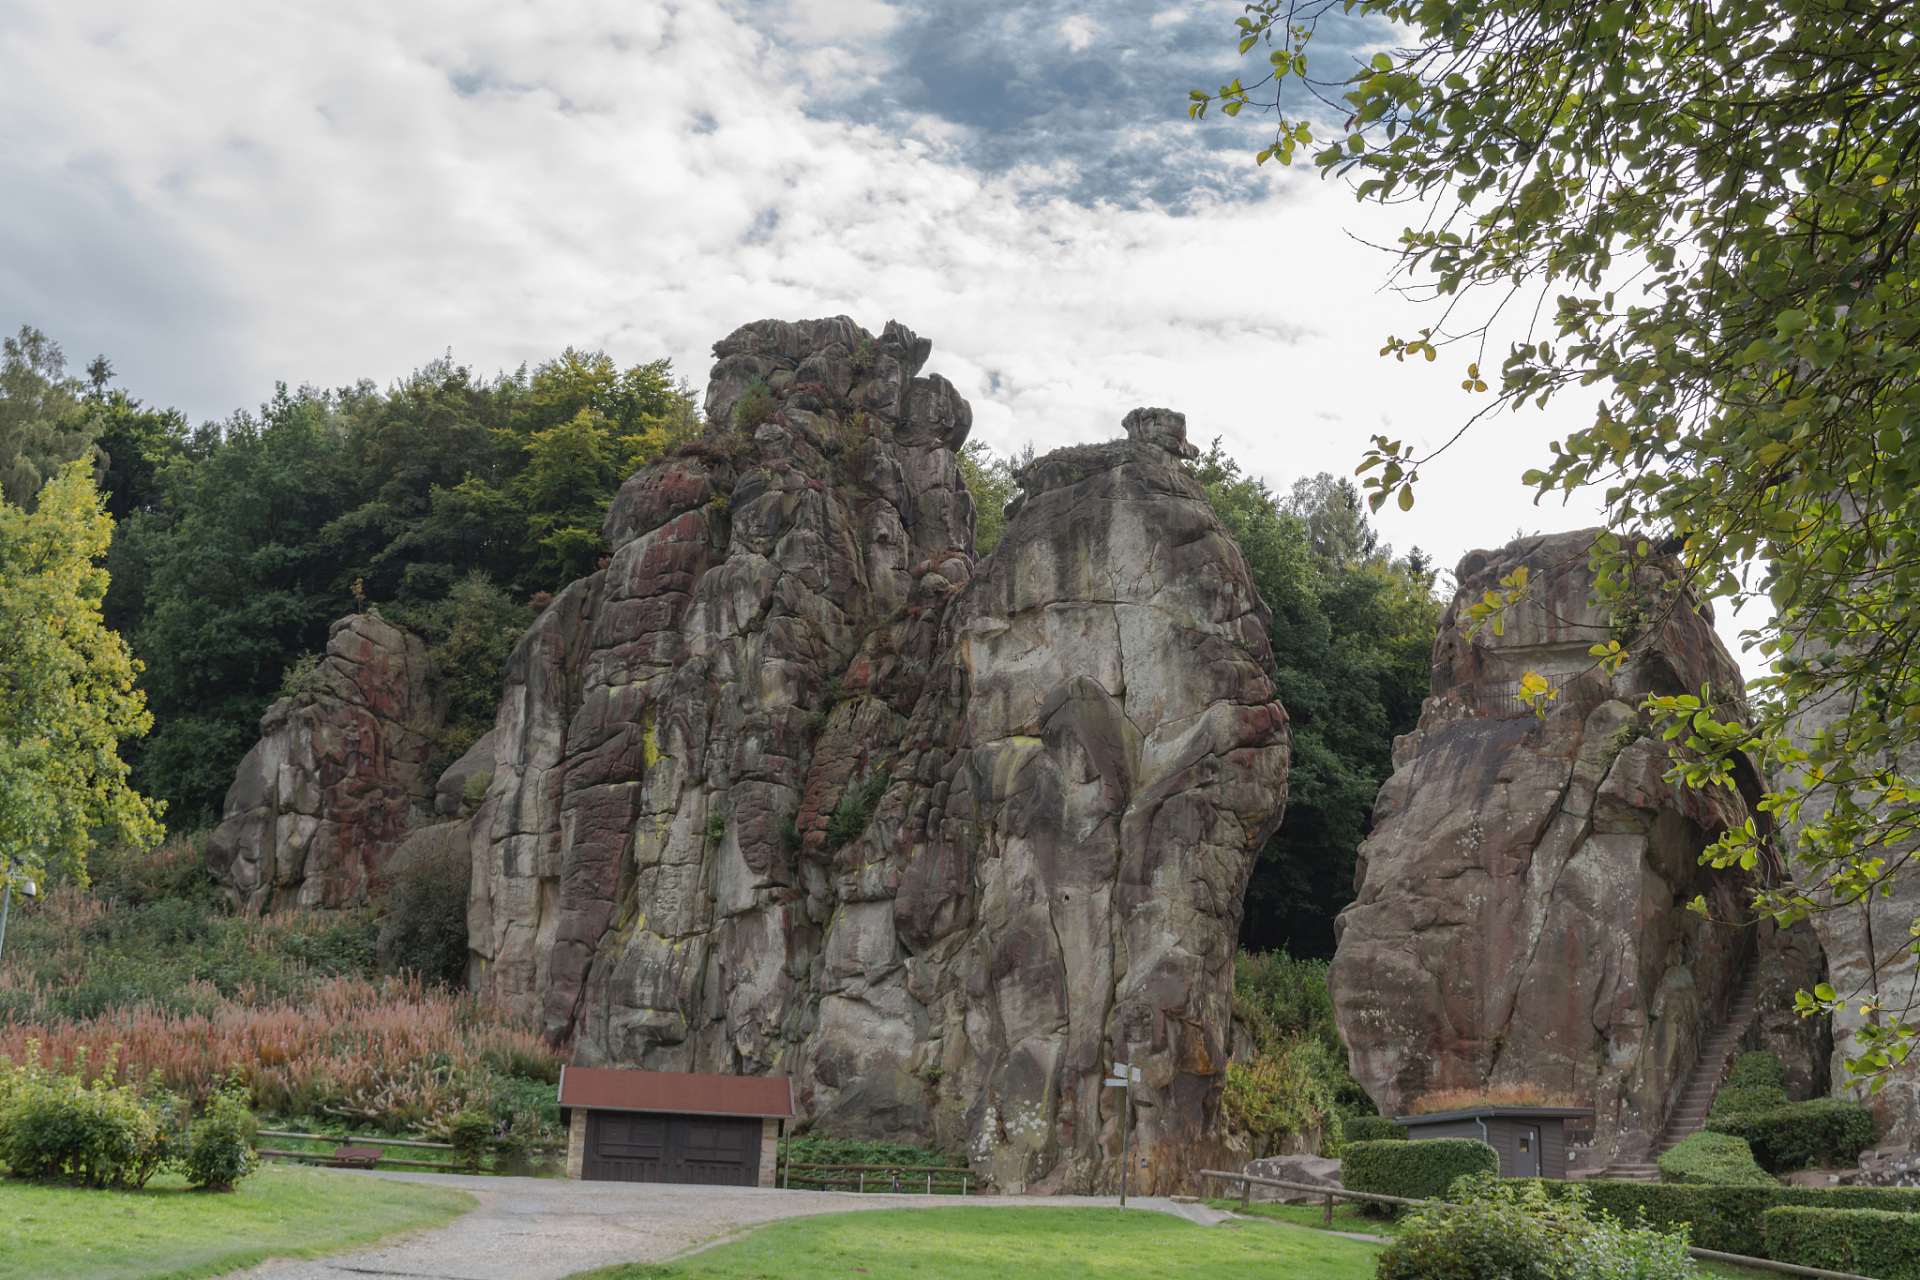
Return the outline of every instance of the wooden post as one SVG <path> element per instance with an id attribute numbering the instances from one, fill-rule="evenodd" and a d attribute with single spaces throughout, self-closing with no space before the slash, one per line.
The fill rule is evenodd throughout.
<path id="1" fill-rule="evenodd" d="M 864 1184 L 865 1174 L 863 1170 L 859 1175 L 859 1192 L 864 1194 Z"/>
<path id="2" fill-rule="evenodd" d="M 929 1173 L 926 1177 L 927 1190 L 926 1193 L 931 1196 L 932 1192 L 932 1175 Z"/>
<path id="3" fill-rule="evenodd" d="M 1244 1177 L 1241 1180 L 1242 1189 L 1241 1210 L 1245 1211 L 1249 1206 L 1251 1189 L 1252 1183 Z"/>
<path id="4" fill-rule="evenodd" d="M 1323 1217 L 1323 1225 L 1328 1226 L 1332 1226 L 1332 1219 L 1334 1198 L 1330 1192 L 1325 1197 Z"/>

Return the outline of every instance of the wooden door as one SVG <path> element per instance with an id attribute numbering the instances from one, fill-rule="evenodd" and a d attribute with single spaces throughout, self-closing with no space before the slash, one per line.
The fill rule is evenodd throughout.
<path id="1" fill-rule="evenodd" d="M 671 1117 L 655 1114 L 591 1110 L 588 1114 L 585 1152 L 581 1174 L 584 1179 L 638 1182 L 662 1182 L 675 1180 L 669 1177 L 668 1142 Z"/>
<path id="2" fill-rule="evenodd" d="M 759 1118 L 689 1116 L 590 1110 L 582 1175 L 586 1180 L 604 1180 L 754 1186 L 758 1183 L 762 1123 Z"/>

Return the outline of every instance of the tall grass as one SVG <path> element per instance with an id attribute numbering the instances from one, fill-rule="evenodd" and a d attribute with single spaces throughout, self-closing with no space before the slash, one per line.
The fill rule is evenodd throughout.
<path id="1" fill-rule="evenodd" d="M 373 913 L 291 912 L 257 919 L 233 915 L 205 876 L 198 841 L 177 838 L 155 853 L 101 859 L 93 886 L 61 885 L 39 903 L 16 904 L 0 969 L 0 1053 L 19 1064 L 32 1052 L 44 1066 L 91 1079 L 111 1070 L 114 1082 L 163 1088 L 200 1104 L 237 1068 L 261 1112 L 326 1125 L 443 1135 L 454 1116 L 469 1107 L 492 1111 L 501 1139 L 545 1142 L 557 1135 L 557 1110 L 549 1099 L 559 1060 L 534 1032 L 456 988 L 376 972 Z"/>

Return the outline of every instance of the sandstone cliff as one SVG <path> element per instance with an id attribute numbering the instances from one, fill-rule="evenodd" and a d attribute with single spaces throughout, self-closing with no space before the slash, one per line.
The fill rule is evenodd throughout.
<path id="1" fill-rule="evenodd" d="M 1665 743 L 1646 735 L 1636 708 L 1645 694 L 1740 688 L 1740 674 L 1701 611 L 1672 590 L 1672 567 L 1654 564 L 1618 613 L 1594 601 L 1588 532 L 1527 539 L 1466 557 L 1457 570 L 1459 592 L 1436 639 L 1432 689 L 1416 731 L 1395 743 L 1396 771 L 1378 798 L 1374 830 L 1360 851 L 1356 901 L 1341 914 L 1330 984 L 1355 1075 L 1389 1114 L 1433 1090 L 1526 1084 L 1594 1103 L 1603 1155 L 1639 1159 L 1658 1133 L 1696 1059 L 1702 1034 L 1722 1018 L 1732 983 L 1755 946 L 1752 928 L 1712 923 L 1683 909 L 1703 894 L 1716 921 L 1746 921 L 1744 879 L 1698 866 L 1697 853 L 1722 829 L 1747 817 L 1744 800 L 1732 791 L 1686 792 L 1664 782 Z M 1488 626 L 1469 636 L 1465 609 L 1521 564 L 1531 570 L 1530 594 L 1497 635 Z M 1518 679 L 1530 669 L 1560 687 L 1552 712 L 1542 719 L 1517 699 Z M 1611 679 L 1595 671 L 1587 649 L 1611 637 L 1629 644 L 1635 658 Z"/>
<path id="2" fill-rule="evenodd" d="M 209 840 L 208 869 L 240 906 L 253 912 L 296 906 L 350 907 L 366 902 L 370 885 L 410 826 L 429 820 L 435 806 L 425 769 L 440 716 L 436 677 L 421 641 L 372 613 L 351 615 L 332 624 L 325 657 L 303 680 L 299 692 L 275 702 L 261 719 L 261 741 L 247 754 L 225 799 L 224 818 Z"/>
<path id="3" fill-rule="evenodd" d="M 1142 1065 L 1149 1087 L 1137 1121 L 1145 1188 L 1179 1188 L 1210 1155 L 1230 1024 L 1232 958 L 1246 873 L 1283 806 L 1288 730 L 1270 681 L 1264 612 L 1240 555 L 1185 468 L 1184 420 L 1161 409 L 1128 416 L 1128 440 L 1050 453 L 1020 475 L 1023 494 L 996 555 L 974 563 L 972 504 L 953 459 L 971 412 L 943 378 L 917 376 L 930 345 L 894 323 L 876 338 L 842 319 L 748 325 L 718 345 L 706 411 L 722 429 L 628 481 L 608 517 L 611 563 L 560 593 L 512 655 L 489 788 L 471 822 L 473 983 L 575 1045 L 575 1061 L 680 1070 L 790 1074 L 819 1131 L 906 1139 L 962 1149 L 1003 1189 L 1093 1190 L 1117 1183 L 1118 1098 L 1100 1082 L 1114 1059 Z"/>

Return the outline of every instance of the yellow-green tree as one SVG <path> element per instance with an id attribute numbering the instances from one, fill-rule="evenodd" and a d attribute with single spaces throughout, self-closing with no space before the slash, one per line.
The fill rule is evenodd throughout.
<path id="1" fill-rule="evenodd" d="M 67 463 L 44 485 L 32 512 L 0 498 L 0 858 L 20 858 L 23 868 L 38 874 L 51 866 L 83 880 L 92 831 L 110 827 L 131 843 L 150 844 L 162 835 L 157 806 L 130 789 L 117 744 L 146 733 L 153 721 L 134 682 L 140 667 L 119 635 L 103 626 L 100 610 L 109 576 L 97 563 L 107 552 L 114 529 L 92 480 L 89 461 Z"/>

